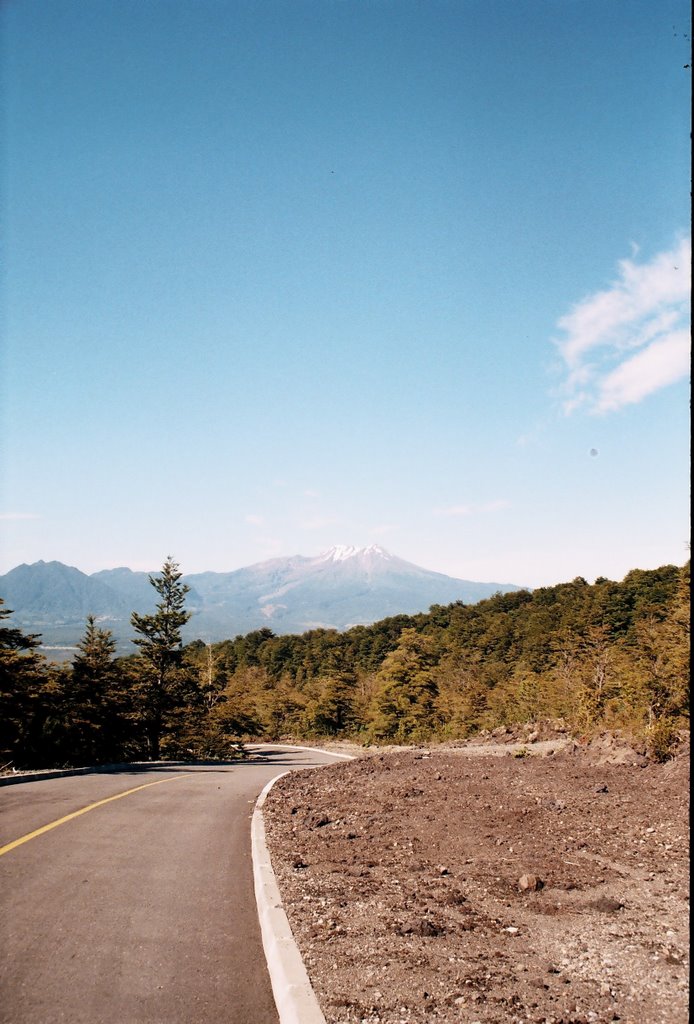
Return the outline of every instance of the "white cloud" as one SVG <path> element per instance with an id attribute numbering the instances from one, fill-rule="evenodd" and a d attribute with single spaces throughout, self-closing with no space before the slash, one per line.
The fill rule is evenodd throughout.
<path id="1" fill-rule="evenodd" d="M 511 502 L 505 499 L 499 499 L 487 503 L 479 507 L 479 511 L 484 512 L 489 512 L 505 510 L 511 507 Z"/>
<path id="2" fill-rule="evenodd" d="M 6 513 L 4 514 L 0 514 L 0 521 L 4 521 L 8 522 L 15 521 L 30 521 L 39 520 L 42 518 L 40 515 L 31 513 Z"/>
<path id="3" fill-rule="evenodd" d="M 564 387 L 566 413 L 582 407 L 592 412 L 614 411 L 627 404 L 633 403 L 687 375 L 689 367 L 689 305 L 691 270 L 691 240 L 686 238 L 670 251 L 658 254 L 648 263 L 638 264 L 632 259 L 620 260 L 618 277 L 608 289 L 589 295 L 557 322 L 563 336 L 555 341 L 567 371 Z"/>
<path id="4" fill-rule="evenodd" d="M 439 508 L 434 510 L 434 515 L 441 518 L 446 518 L 463 517 L 471 515 L 473 511 L 472 507 L 468 505 L 458 505 L 444 508 Z"/>
<path id="5" fill-rule="evenodd" d="M 504 499 L 499 499 L 476 505 L 463 504 L 442 508 L 433 509 L 433 513 L 436 517 L 443 518 L 459 518 L 503 510 L 511 507 L 511 503 Z"/>
<path id="6" fill-rule="evenodd" d="M 641 400 L 649 394 L 678 380 L 687 375 L 690 364 L 690 336 L 688 331 L 681 330 L 670 333 L 653 342 L 635 355 L 626 360 L 600 382 L 596 408 L 600 412 L 610 411 Z"/>
<path id="7" fill-rule="evenodd" d="M 259 541 L 259 551 L 262 558 L 274 558 L 282 555 L 284 545 L 280 539 L 272 537 L 262 537 Z"/>
<path id="8" fill-rule="evenodd" d="M 262 516 L 254 514 L 249 514 L 245 516 L 245 522 L 250 525 L 255 526 L 260 526 L 264 525 L 265 520 Z"/>
<path id="9" fill-rule="evenodd" d="M 327 515 L 316 515 L 304 518 L 299 522 L 299 526 L 303 529 L 309 531 L 318 531 L 330 526 L 340 525 L 341 521 L 338 517 Z"/>

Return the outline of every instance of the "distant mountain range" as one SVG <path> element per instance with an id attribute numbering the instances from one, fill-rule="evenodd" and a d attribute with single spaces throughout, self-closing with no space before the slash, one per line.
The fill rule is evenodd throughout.
<path id="1" fill-rule="evenodd" d="M 396 614 L 426 611 L 432 604 L 475 603 L 495 593 L 521 589 L 513 584 L 471 582 L 425 570 L 376 546 L 361 548 L 337 546 L 316 557 L 297 556 L 275 559 L 230 572 L 204 572 L 183 577 L 190 588 L 186 605 L 193 614 L 183 633 L 186 641 L 198 638 L 210 643 L 266 627 L 279 634 L 300 633 L 319 627 L 343 630 L 358 624 L 368 624 Z M 112 631 L 120 652 L 132 651 L 130 617 L 134 610 L 143 615 L 154 611 L 158 596 L 145 572 L 135 572 L 126 567 L 87 574 L 56 561 L 22 564 L 0 578 L 0 595 L 13 613 L 10 622 L 28 632 L 41 634 L 45 648 L 73 647 L 83 634 L 87 615 L 95 615 L 101 627 Z"/>

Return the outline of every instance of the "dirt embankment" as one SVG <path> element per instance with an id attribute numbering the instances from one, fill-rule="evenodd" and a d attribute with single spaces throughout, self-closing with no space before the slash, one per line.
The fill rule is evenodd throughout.
<path id="1" fill-rule="evenodd" d="M 689 751 L 664 765 L 646 764 L 642 757 L 608 739 L 586 750 L 559 738 L 555 745 L 529 742 L 520 748 L 503 745 L 391 751 L 321 769 L 289 774 L 275 786 L 264 807 L 268 840 L 288 916 L 328 1022 L 428 1022 L 580 1024 L 620 1021 L 630 1024 L 683 1024 L 688 1018 L 688 843 Z"/>

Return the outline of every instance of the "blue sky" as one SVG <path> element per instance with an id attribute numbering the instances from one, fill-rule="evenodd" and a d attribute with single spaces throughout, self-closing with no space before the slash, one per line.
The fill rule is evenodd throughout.
<path id="1" fill-rule="evenodd" d="M 683 562 L 688 558 L 689 454 L 689 5 L 680 0 L 225 0 L 11 0 L 1 6 L 3 82 L 2 216 L 4 227 L 0 572 L 26 561 L 58 559 L 87 571 L 121 565 L 152 571 L 171 553 L 185 572 L 228 570 L 279 555 L 316 554 L 335 543 L 376 544 L 425 567 L 467 579 L 539 585 Z"/>

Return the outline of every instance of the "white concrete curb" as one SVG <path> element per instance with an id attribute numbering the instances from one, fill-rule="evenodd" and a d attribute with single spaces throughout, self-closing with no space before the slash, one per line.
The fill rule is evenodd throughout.
<path id="1" fill-rule="evenodd" d="M 289 772 L 285 771 L 277 775 L 265 786 L 256 803 L 251 821 L 251 842 L 255 893 L 264 950 L 280 1024 L 326 1024 L 284 910 L 266 842 L 262 808 L 273 785 Z M 339 754 L 328 751 L 319 751 L 342 759 L 353 759 L 351 755 Z M 290 747 L 284 744 L 277 744 L 285 749 L 318 750 L 310 747 Z"/>
<path id="2" fill-rule="evenodd" d="M 351 760 L 355 759 L 354 755 L 345 754 L 334 751 L 318 748 L 280 743 L 274 744 L 268 743 L 263 746 L 279 747 L 282 749 L 295 750 L 299 750 L 325 754 L 332 757 Z M 258 745 L 249 744 L 247 749 L 251 749 Z"/>

